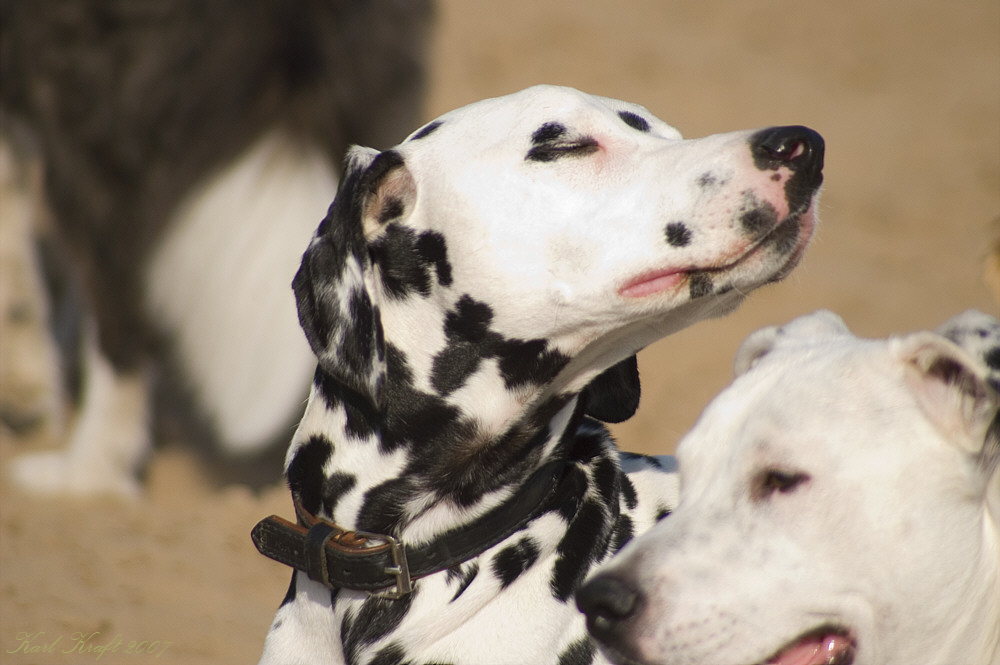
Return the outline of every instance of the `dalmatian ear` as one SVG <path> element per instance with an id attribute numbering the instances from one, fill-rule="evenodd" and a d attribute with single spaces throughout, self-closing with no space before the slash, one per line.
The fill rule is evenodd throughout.
<path id="1" fill-rule="evenodd" d="M 889 342 L 896 357 L 904 363 L 905 379 L 913 392 L 921 409 L 932 423 L 939 428 L 949 441 L 954 441 L 972 454 L 993 458 L 1000 454 L 1000 394 L 990 382 L 987 365 L 950 341 L 934 333 L 922 332 Z"/>
<path id="2" fill-rule="evenodd" d="M 630 418 L 636 411 L 639 405 L 641 389 L 637 361 L 637 357 L 633 355 L 607 369 L 592 380 L 584 389 L 583 394 L 585 414 L 606 423 L 620 423 Z"/>
<path id="3" fill-rule="evenodd" d="M 810 314 L 801 316 L 782 326 L 769 326 L 753 332 L 746 338 L 737 351 L 734 362 L 734 376 L 740 376 L 756 365 L 761 359 L 776 348 L 786 344 L 801 342 L 812 342 L 818 339 L 850 335 L 849 329 L 839 316 L 828 310 L 819 310 Z"/>
<path id="4" fill-rule="evenodd" d="M 376 406 L 380 405 L 385 369 L 385 346 L 379 308 L 379 286 L 369 253 L 368 237 L 377 232 L 381 219 L 404 206 L 403 195 L 412 195 L 409 177 L 401 156 L 394 151 L 380 152 L 368 148 L 352 147 L 348 152 L 342 179 L 335 199 L 312 239 L 293 282 L 300 323 L 322 369 L 345 386 L 362 394 Z"/>

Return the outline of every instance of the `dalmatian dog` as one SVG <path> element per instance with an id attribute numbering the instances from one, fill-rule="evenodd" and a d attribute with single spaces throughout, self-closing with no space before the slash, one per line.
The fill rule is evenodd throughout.
<path id="1" fill-rule="evenodd" d="M 351 149 L 337 197 L 309 245 L 293 283 L 303 329 L 318 360 L 311 396 L 287 455 L 285 470 L 300 524 L 273 517 L 261 522 L 252 534 L 260 551 L 297 569 L 265 642 L 262 663 L 582 664 L 602 661 L 571 598 L 589 570 L 672 509 L 677 493 L 671 461 L 620 455 L 602 422 L 626 420 L 636 409 L 640 392 L 634 353 L 664 335 L 733 309 L 752 289 L 785 277 L 799 261 L 814 230 L 824 148 L 821 136 L 805 127 L 780 127 L 686 140 L 642 106 L 543 85 L 464 107 L 429 123 L 391 150 Z"/>
<path id="2" fill-rule="evenodd" d="M 680 503 L 670 518 L 635 540 L 582 588 L 577 599 L 605 653 L 617 663 L 698 665 L 997 665 L 1000 653 L 1000 321 L 972 310 L 946 323 L 937 333 L 921 332 L 887 340 L 865 340 L 852 336 L 838 317 L 823 311 L 751 335 L 737 353 L 737 379 L 709 407 L 678 448 Z"/>

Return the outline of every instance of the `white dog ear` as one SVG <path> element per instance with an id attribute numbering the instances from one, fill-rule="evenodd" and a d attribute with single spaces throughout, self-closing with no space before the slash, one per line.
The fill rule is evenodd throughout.
<path id="1" fill-rule="evenodd" d="M 905 364 L 906 380 L 928 419 L 942 430 L 948 440 L 959 442 L 972 454 L 991 453 L 998 443 L 995 439 L 999 424 L 1000 396 L 988 379 L 987 366 L 950 341 L 934 333 L 922 332 L 890 342 L 897 357 Z"/>
<path id="2" fill-rule="evenodd" d="M 734 375 L 738 377 L 745 373 L 757 364 L 759 360 L 768 354 L 775 347 L 780 331 L 779 326 L 770 326 L 758 330 L 750 334 L 741 344 L 736 353 L 734 361 Z"/>
<path id="3" fill-rule="evenodd" d="M 819 310 L 810 314 L 799 317 L 780 327 L 772 326 L 763 328 L 750 334 L 738 349 L 734 362 L 734 375 L 740 376 L 754 366 L 765 356 L 776 348 L 786 343 L 806 343 L 823 338 L 840 337 L 851 334 L 844 322 L 839 316 L 828 310 Z"/>

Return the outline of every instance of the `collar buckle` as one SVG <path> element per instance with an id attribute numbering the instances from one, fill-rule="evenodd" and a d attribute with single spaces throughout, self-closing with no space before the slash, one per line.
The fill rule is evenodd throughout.
<path id="1" fill-rule="evenodd" d="M 383 591 L 371 592 L 371 596 L 395 600 L 400 599 L 412 593 L 415 587 L 409 571 L 409 567 L 404 544 L 398 539 L 392 536 L 362 531 L 354 531 L 355 535 L 372 541 L 381 542 L 389 545 L 393 562 L 392 566 L 384 568 L 384 574 L 394 576 L 396 581 L 394 586 Z"/>

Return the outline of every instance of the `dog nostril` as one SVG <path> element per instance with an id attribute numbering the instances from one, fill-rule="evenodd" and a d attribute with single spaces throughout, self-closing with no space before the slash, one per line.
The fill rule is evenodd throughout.
<path id="1" fill-rule="evenodd" d="M 577 606 L 587 617 L 588 628 L 595 636 L 606 635 L 614 632 L 616 625 L 636 614 L 643 601 L 642 595 L 617 578 L 605 575 L 596 577 L 581 588 L 576 595 Z"/>
<path id="2" fill-rule="evenodd" d="M 822 136 L 810 128 L 802 126 L 785 126 L 766 129 L 753 135 L 750 140 L 751 148 L 757 169 L 772 170 L 784 166 L 797 170 L 805 168 L 817 172 L 822 168 L 825 145 Z"/>
<path id="3" fill-rule="evenodd" d="M 778 144 L 774 146 L 768 145 L 762 145 L 762 150 L 766 151 L 771 157 L 779 161 L 790 162 L 803 155 L 807 149 L 802 141 L 795 140 Z"/>

